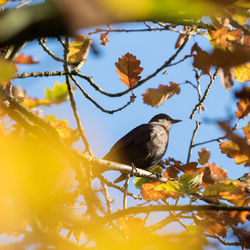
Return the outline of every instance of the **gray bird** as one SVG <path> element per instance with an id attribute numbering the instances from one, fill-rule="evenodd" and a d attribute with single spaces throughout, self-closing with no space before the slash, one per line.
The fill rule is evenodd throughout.
<path id="1" fill-rule="evenodd" d="M 121 163 L 123 164 L 130 165 L 146 170 L 156 165 L 162 158 L 167 150 L 169 138 L 169 131 L 172 125 L 181 121 L 182 120 L 174 120 L 169 116 L 165 114 L 158 114 L 151 119 L 149 123 L 143 124 L 135 128 L 128 133 L 115 143 L 107 155 L 103 159 Z M 117 183 L 125 179 L 126 179 L 126 174 L 121 174 L 113 183 Z"/>

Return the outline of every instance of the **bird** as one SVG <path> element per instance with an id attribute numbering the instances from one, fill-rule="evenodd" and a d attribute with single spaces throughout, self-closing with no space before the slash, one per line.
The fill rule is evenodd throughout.
<path id="1" fill-rule="evenodd" d="M 116 142 L 107 154 L 103 158 L 103 159 L 120 163 L 132 166 L 138 168 L 147 170 L 159 163 L 164 155 L 167 149 L 169 140 L 169 131 L 173 124 L 180 122 L 182 121 L 173 119 L 169 116 L 163 113 L 159 113 L 161 114 L 156 115 L 147 123 L 140 125 L 133 129 Z M 115 183 L 121 182 L 121 181 L 126 179 L 126 174 L 122 173 L 114 182 Z"/>

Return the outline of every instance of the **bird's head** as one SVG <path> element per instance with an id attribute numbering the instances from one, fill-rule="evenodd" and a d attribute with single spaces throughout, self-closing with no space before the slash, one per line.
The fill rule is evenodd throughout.
<path id="1" fill-rule="evenodd" d="M 149 122 L 152 123 L 150 122 L 155 122 L 160 123 L 169 130 L 174 123 L 177 123 L 182 121 L 180 120 L 176 120 L 165 114 L 161 113 L 162 114 L 159 114 L 153 117 Z"/>

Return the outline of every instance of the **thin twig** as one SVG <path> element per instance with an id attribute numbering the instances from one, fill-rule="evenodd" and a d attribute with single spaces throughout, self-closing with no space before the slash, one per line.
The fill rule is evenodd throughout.
<path id="1" fill-rule="evenodd" d="M 189 163 L 191 155 L 192 150 L 192 146 L 197 132 L 200 125 L 200 122 L 196 121 L 196 126 L 193 132 L 189 147 L 187 159 L 187 163 Z"/>
<path id="2" fill-rule="evenodd" d="M 64 60 L 54 55 L 42 41 L 42 39 L 38 39 L 38 42 L 46 53 L 51 56 L 54 60 L 61 62 L 65 63 L 64 62 Z"/>
<path id="3" fill-rule="evenodd" d="M 89 100 L 99 109 L 103 112 L 107 113 L 112 114 L 116 112 L 120 111 L 124 109 L 132 103 L 134 102 L 135 96 L 136 95 L 133 95 L 131 96 L 129 101 L 126 104 L 119 108 L 113 110 L 109 110 L 105 109 L 100 105 L 91 97 L 88 94 L 76 80 L 71 74 L 70 77 L 78 88 L 79 88 L 83 95 Z"/>
<path id="4" fill-rule="evenodd" d="M 111 207 L 110 203 L 114 201 L 113 200 L 110 195 L 109 196 L 108 190 L 105 184 L 102 180 L 100 180 L 103 190 L 104 198 L 105 198 L 108 211 L 108 213 L 111 213 Z"/>
<path id="5" fill-rule="evenodd" d="M 195 105 L 194 109 L 193 109 L 189 118 L 192 119 L 195 113 L 201 106 L 204 101 L 205 101 L 211 87 L 214 81 L 217 74 L 217 69 L 213 75 L 212 77 L 210 74 L 210 82 L 207 87 L 202 98 L 201 99 L 198 104 Z"/>
<path id="6" fill-rule="evenodd" d="M 130 174 L 128 174 L 127 173 L 126 178 L 124 185 L 123 200 L 123 209 L 126 209 L 127 207 L 127 200 L 128 186 L 130 178 Z"/>
<path id="7" fill-rule="evenodd" d="M 99 175 L 98 178 L 106 184 L 106 185 L 116 189 L 122 192 L 124 192 L 124 188 L 114 184 L 111 182 L 110 182 L 107 180 L 101 175 Z M 142 200 L 142 197 L 139 195 L 134 195 L 133 193 L 127 192 L 127 195 L 130 196 L 135 199 Z"/>
<path id="8" fill-rule="evenodd" d="M 220 137 L 206 141 L 198 143 L 192 145 L 192 147 L 194 147 L 202 145 L 213 142 L 220 142 L 220 140 L 222 140 L 226 138 L 226 136 L 221 136 L 223 137 Z"/>
<path id="9" fill-rule="evenodd" d="M 70 74 L 76 75 L 76 71 L 74 70 L 69 70 L 69 72 L 61 71 L 51 71 L 37 72 L 25 73 L 25 72 L 21 74 L 16 74 L 14 78 L 17 79 L 21 78 L 36 77 L 44 77 L 59 76 L 63 76 L 67 74 L 68 74 L 72 75 Z"/>
<path id="10" fill-rule="evenodd" d="M 230 246 L 240 246 L 243 245 L 239 242 L 228 242 L 222 239 L 218 236 L 217 235 L 213 235 L 205 234 L 206 237 L 213 238 L 219 240 L 221 244 L 222 243 L 223 245 Z"/>
<path id="11" fill-rule="evenodd" d="M 89 154 L 89 155 L 93 156 L 93 154 L 86 137 L 85 134 L 85 133 L 80 120 L 76 107 L 76 104 L 74 99 L 72 90 L 70 82 L 70 78 L 68 74 L 65 75 L 66 81 L 66 82 L 70 99 L 71 106 L 77 123 L 77 128 L 82 139 L 85 145 L 85 152 L 88 152 Z M 66 38 L 64 53 L 64 68 L 65 72 L 69 72 L 67 61 L 68 57 L 68 50 L 69 42 L 69 38 Z"/>

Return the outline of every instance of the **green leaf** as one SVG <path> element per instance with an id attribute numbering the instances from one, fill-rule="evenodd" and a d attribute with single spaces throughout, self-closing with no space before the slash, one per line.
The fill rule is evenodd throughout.
<path id="1" fill-rule="evenodd" d="M 139 177 L 138 177 L 133 180 L 135 181 L 133 181 L 136 187 L 136 188 L 141 189 L 142 189 L 142 185 L 149 182 L 149 180 L 148 182 L 145 178 Z"/>
<path id="2" fill-rule="evenodd" d="M 56 82 L 53 88 L 54 89 L 49 89 L 48 87 L 45 91 L 45 95 L 46 99 L 50 100 L 55 104 L 59 104 L 61 103 L 69 100 L 69 96 L 68 92 L 67 85 L 66 83 L 60 83 Z M 75 89 L 72 88 L 73 92 Z"/>

